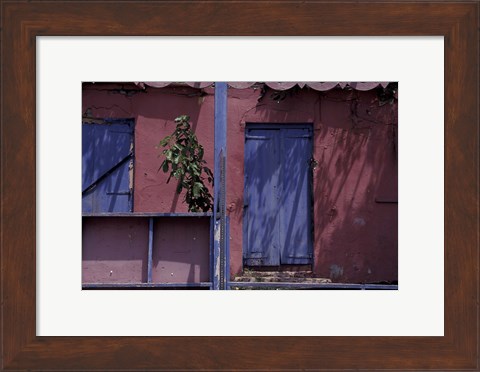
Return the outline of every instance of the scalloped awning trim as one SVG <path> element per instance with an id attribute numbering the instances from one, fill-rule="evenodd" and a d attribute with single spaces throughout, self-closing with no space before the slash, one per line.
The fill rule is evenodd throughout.
<path id="1" fill-rule="evenodd" d="M 347 87 L 361 91 L 366 91 L 374 89 L 380 86 L 385 87 L 391 82 L 228 82 L 229 87 L 237 89 L 246 89 L 256 84 L 263 83 L 272 89 L 281 91 L 290 89 L 297 85 L 301 88 L 306 86 L 318 91 L 326 91 L 337 87 L 337 86 L 343 89 Z M 147 86 L 157 88 L 164 88 L 175 82 L 135 82 L 135 84 L 143 88 Z M 194 88 L 205 88 L 213 85 L 215 82 L 185 82 L 184 84 Z"/>

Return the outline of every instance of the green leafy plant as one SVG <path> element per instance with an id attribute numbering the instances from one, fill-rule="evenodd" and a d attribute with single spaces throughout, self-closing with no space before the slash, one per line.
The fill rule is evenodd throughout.
<path id="1" fill-rule="evenodd" d="M 179 195 L 185 189 L 184 203 L 185 201 L 188 205 L 189 212 L 197 212 L 201 211 L 205 212 L 212 210 L 213 202 L 213 198 L 206 184 L 206 181 L 213 186 L 213 172 L 206 166 L 206 162 L 203 158 L 204 152 L 203 146 L 199 144 L 198 140 L 190 125 L 190 117 L 186 115 L 182 115 L 175 119 L 176 128 L 172 134 L 162 139 L 156 148 L 164 148 L 158 157 L 165 157 L 159 168 L 165 173 L 169 173 L 167 184 L 173 177 L 179 181 L 176 191 Z"/>

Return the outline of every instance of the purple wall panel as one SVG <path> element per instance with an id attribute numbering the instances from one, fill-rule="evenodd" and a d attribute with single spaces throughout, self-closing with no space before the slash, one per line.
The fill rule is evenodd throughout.
<path id="1" fill-rule="evenodd" d="M 156 283 L 203 282 L 209 281 L 209 251 L 210 229 L 210 218 L 195 218 L 183 217 L 179 218 L 172 217 L 168 218 L 156 218 L 154 224 L 153 253 L 152 282 Z"/>
<path id="2" fill-rule="evenodd" d="M 82 240 L 82 255 L 83 283 L 137 283 L 146 282 L 148 242 L 148 218 L 128 218 L 124 217 L 112 218 L 101 217 L 97 218 L 88 217 L 83 219 Z"/>

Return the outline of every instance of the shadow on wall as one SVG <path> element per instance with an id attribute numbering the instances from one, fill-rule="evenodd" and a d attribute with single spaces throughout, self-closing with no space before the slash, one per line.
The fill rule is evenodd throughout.
<path id="1" fill-rule="evenodd" d="M 315 230 L 316 254 L 315 271 L 321 275 L 329 277 L 334 281 L 371 283 L 382 282 L 396 282 L 398 278 L 398 243 L 397 184 L 398 176 L 396 138 L 397 117 L 396 106 L 379 106 L 373 91 L 362 94 L 356 94 L 350 102 L 338 103 L 338 96 L 333 95 L 333 104 L 328 105 L 329 95 L 325 96 L 322 107 L 322 124 L 316 136 L 316 148 L 315 155 L 318 160 L 318 167 L 315 172 Z M 336 122 L 334 113 L 341 110 L 348 114 L 348 120 Z"/>
<path id="2" fill-rule="evenodd" d="M 323 93 L 313 92 L 306 93 L 318 95 L 313 112 L 308 106 L 313 100 L 305 94 L 289 97 L 279 104 L 272 102 L 259 106 L 251 116 L 264 123 L 296 123 L 315 122 L 313 155 L 316 167 L 313 171 L 313 192 L 314 270 L 317 276 L 328 277 L 337 282 L 359 282 L 363 283 L 396 282 L 398 278 L 397 179 L 397 104 L 380 105 L 376 91 L 361 92 L 353 91 L 331 91 Z M 261 180 L 253 181 L 259 195 L 268 195 L 269 184 L 276 177 L 275 170 L 266 168 Z M 271 216 L 257 223 L 263 224 L 261 236 L 249 237 L 266 243 L 274 239 L 272 233 L 276 218 Z M 238 220 L 242 220 L 243 215 L 238 208 L 232 213 Z M 291 235 L 292 241 L 301 238 L 287 229 L 286 236 Z M 265 208 L 268 203 L 260 199 L 256 208 Z M 296 180 L 298 175 L 292 174 L 291 179 Z"/>
<path id="3" fill-rule="evenodd" d="M 138 123 L 135 135 L 137 145 L 135 176 L 135 211 L 165 212 L 187 212 L 187 207 L 183 200 L 183 194 L 177 194 L 176 189 L 179 181 L 173 179 L 167 184 L 168 175 L 157 170 L 162 160 L 157 156 L 161 153 L 161 149 L 156 148 L 161 139 L 173 132 L 175 128 L 174 119 L 181 115 L 190 115 L 190 123 L 193 132 L 197 133 L 200 142 L 206 150 L 205 157 L 209 165 L 213 163 L 213 145 L 211 151 L 207 150 L 210 146 L 205 146 L 207 130 L 198 131 L 200 116 L 206 96 L 204 92 L 187 87 L 169 87 L 161 89 L 147 88 L 142 98 L 135 102 L 135 110 L 138 114 Z M 213 142 L 213 124 L 212 126 L 211 137 Z"/>
<path id="4" fill-rule="evenodd" d="M 316 91 L 310 90 L 303 90 L 297 93 L 291 92 L 286 92 L 286 98 L 279 102 L 275 101 L 272 97 L 273 92 L 269 87 L 265 93 L 258 90 L 257 96 L 251 101 L 256 103 L 256 105 L 248 108 L 240 106 L 236 101 L 235 114 L 239 114 L 236 111 L 244 112 L 240 116 L 239 121 L 236 121 L 229 117 L 229 125 L 237 127 L 242 138 L 237 140 L 245 141 L 244 134 L 246 123 L 258 123 L 279 125 L 289 123 L 309 124 L 318 122 L 319 118 L 317 109 L 320 98 Z M 241 197 L 231 202 L 234 207 L 229 210 L 231 218 L 241 224 L 243 220 L 243 199 Z M 233 90 L 233 92 L 229 92 L 229 99 L 236 98 L 248 98 L 248 96 L 244 97 L 237 91 Z M 231 150 L 229 153 L 229 162 L 232 162 L 232 157 L 236 156 L 240 157 L 243 163 L 244 154 L 235 154 Z M 244 180 L 240 178 L 234 181 L 243 184 Z M 234 139 L 229 138 L 229 149 L 234 145 L 230 142 Z M 239 96 L 235 98 L 235 94 Z"/>

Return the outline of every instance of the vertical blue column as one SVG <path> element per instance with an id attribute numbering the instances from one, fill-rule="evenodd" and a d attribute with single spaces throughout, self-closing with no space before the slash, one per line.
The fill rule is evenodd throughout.
<path id="1" fill-rule="evenodd" d="M 225 289 L 230 290 L 230 286 L 228 284 L 230 281 L 230 269 L 229 265 L 230 261 L 230 220 L 228 216 L 226 219 L 226 231 L 225 252 L 225 258 L 226 256 L 225 265 Z"/>
<path id="2" fill-rule="evenodd" d="M 147 283 L 151 283 L 152 281 L 152 273 L 153 243 L 153 226 L 154 222 L 153 217 L 149 217 L 149 229 L 148 246 L 147 267 Z"/>
<path id="3" fill-rule="evenodd" d="M 226 146 L 227 138 L 227 84 L 224 82 L 215 82 L 215 107 L 214 140 L 214 198 L 213 217 L 214 225 L 213 266 L 212 270 L 213 286 L 213 290 L 226 289 L 226 273 L 225 266 L 229 264 L 226 262 L 226 200 L 225 189 L 226 191 L 226 162 L 227 150 Z"/>

